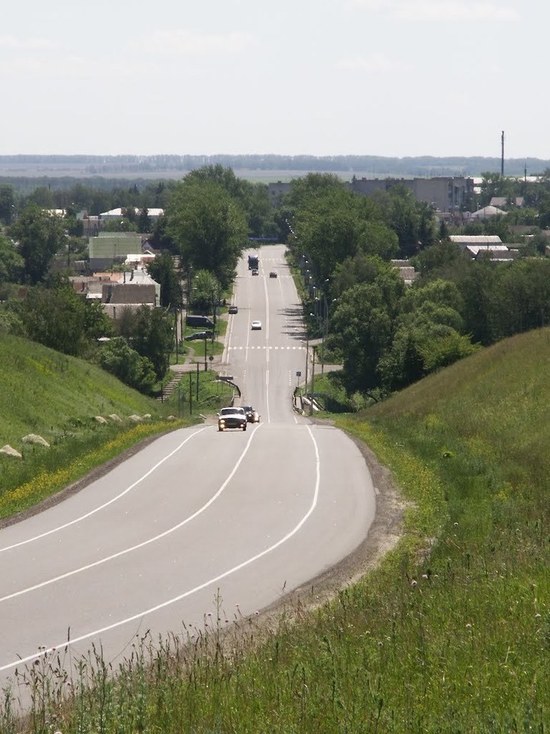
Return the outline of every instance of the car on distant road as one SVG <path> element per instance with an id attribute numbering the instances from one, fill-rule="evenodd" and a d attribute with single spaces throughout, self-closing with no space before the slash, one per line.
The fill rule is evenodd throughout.
<path id="1" fill-rule="evenodd" d="M 195 332 L 185 337 L 186 342 L 187 341 L 200 340 L 209 339 L 213 338 L 213 332 L 209 331 L 201 331 L 199 332 Z"/>
<path id="2" fill-rule="evenodd" d="M 221 409 L 218 415 L 218 431 L 223 431 L 227 429 L 239 429 L 246 431 L 248 422 L 245 410 L 241 407 L 226 407 Z"/>
<path id="3" fill-rule="evenodd" d="M 258 276 L 259 274 L 259 270 L 255 268 L 253 270 L 252 268 L 251 274 L 254 276 Z"/>
<path id="4" fill-rule="evenodd" d="M 261 330 L 262 328 L 262 322 L 258 320 L 253 320 L 251 323 L 251 330 Z"/>
<path id="5" fill-rule="evenodd" d="M 238 312 L 238 307 L 235 305 L 233 304 L 229 306 L 228 311 L 229 314 L 237 314 Z"/>
<path id="6" fill-rule="evenodd" d="M 277 278 L 278 276 L 276 272 L 274 271 L 272 271 L 269 273 L 269 277 L 272 278 Z"/>
<path id="7" fill-rule="evenodd" d="M 260 423 L 260 416 L 258 412 L 250 405 L 242 405 L 243 408 L 246 414 L 247 421 L 251 423 Z"/>

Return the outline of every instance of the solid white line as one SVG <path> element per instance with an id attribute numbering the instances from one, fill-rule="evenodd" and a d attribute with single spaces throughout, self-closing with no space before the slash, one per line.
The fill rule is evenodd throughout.
<path id="1" fill-rule="evenodd" d="M 316 459 L 316 472 L 315 487 L 312 502 L 307 512 L 292 530 L 274 544 L 243 562 L 181 594 L 166 601 L 102 628 L 70 640 L 63 640 L 60 644 L 43 649 L 36 653 L 0 667 L 0 673 L 22 664 L 36 660 L 60 649 L 65 649 L 73 645 L 140 619 L 146 615 L 158 611 L 182 600 L 210 586 L 250 565 L 275 550 L 293 537 L 303 526 L 316 508 L 318 502 L 320 481 L 320 457 L 317 443 L 309 426 L 306 426 L 313 442 Z"/>
<path id="2" fill-rule="evenodd" d="M 178 446 L 122 492 L 103 504 L 84 514 L 72 520 L 54 528 L 37 535 L 18 542 L 0 549 L 0 553 L 19 547 L 51 535 L 84 520 L 107 507 L 117 501 L 133 489 L 151 474 L 167 460 L 180 450 L 187 442 L 203 431 L 208 427 L 204 426 L 185 439 Z"/>
<path id="3" fill-rule="evenodd" d="M 214 503 L 221 495 L 235 474 L 246 454 L 254 437 L 255 430 L 248 440 L 244 449 L 232 470 L 217 492 L 200 508 L 184 520 L 172 527 L 142 542 L 130 547 L 124 549 L 116 553 L 44 581 L 0 598 L 0 603 L 42 588 L 80 573 L 91 569 L 149 545 L 168 536 L 188 523 L 200 515 Z"/>

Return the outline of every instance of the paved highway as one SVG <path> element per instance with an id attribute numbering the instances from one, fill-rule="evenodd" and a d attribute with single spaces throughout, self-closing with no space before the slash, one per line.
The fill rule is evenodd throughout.
<path id="1" fill-rule="evenodd" d="M 136 637 L 149 630 L 154 636 L 168 632 L 200 631 L 219 615 L 223 624 L 262 609 L 324 571 L 352 552 L 366 536 L 375 512 L 374 490 L 364 459 L 354 443 L 334 427 L 316 425 L 293 412 L 291 399 L 298 371 L 305 371 L 305 348 L 298 296 L 284 258 L 284 246 L 274 246 L 261 249 L 259 276 L 251 276 L 244 259 L 239 265 L 234 296 L 239 312 L 230 316 L 222 369 L 232 375 L 242 391 L 243 402 L 253 404 L 263 417 L 259 424 L 250 424 L 247 431 L 218 432 L 215 425 L 203 425 L 173 432 L 158 439 L 74 495 L 47 510 L 0 531 L 0 684 L 13 680 L 14 672 L 55 649 L 67 662 L 100 645 L 106 660 L 116 665 L 129 655 Z M 250 330 L 251 320 L 262 320 L 262 330 Z"/>

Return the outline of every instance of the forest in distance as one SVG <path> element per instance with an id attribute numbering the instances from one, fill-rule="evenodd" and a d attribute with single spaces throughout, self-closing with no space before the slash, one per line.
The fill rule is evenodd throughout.
<path id="1" fill-rule="evenodd" d="M 353 176 L 366 178 L 459 176 L 478 177 L 488 171 L 501 172 L 501 157 L 386 157 L 367 155 L 316 156 L 304 155 L 292 156 L 263 154 L 237 155 L 226 154 L 210 155 L 23 155 L 0 155 L 0 180 L 7 183 L 16 178 L 105 177 L 182 178 L 187 172 L 206 165 L 221 165 L 239 172 L 242 177 L 266 181 L 286 180 L 312 172 L 329 172 L 350 180 Z M 550 167 L 550 161 L 537 158 L 504 159 L 504 175 L 517 177 L 541 175 Z"/>

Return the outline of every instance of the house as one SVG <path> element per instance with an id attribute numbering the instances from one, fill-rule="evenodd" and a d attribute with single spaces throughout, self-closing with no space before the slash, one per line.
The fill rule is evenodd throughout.
<path id="1" fill-rule="evenodd" d="M 106 313 L 113 319 L 119 318 L 125 308 L 135 310 L 144 305 L 153 308 L 160 304 L 160 284 L 153 280 L 143 267 L 139 266 L 120 272 L 97 272 L 90 276 L 74 276 L 70 278 L 74 291 L 88 300 L 95 300 L 101 302 Z"/>
<path id="2" fill-rule="evenodd" d="M 472 178 L 460 177 L 443 177 L 400 179 L 395 178 L 377 179 L 358 178 L 354 177 L 349 185 L 352 192 L 368 196 L 372 195 L 378 191 L 388 191 L 397 185 L 401 185 L 411 191 L 416 200 L 427 203 L 433 206 L 434 210 L 445 213 L 462 211 L 474 193 L 474 182 Z"/>
<path id="3" fill-rule="evenodd" d="M 137 218 L 142 210 L 136 207 L 119 207 L 108 211 L 100 213 L 99 218 L 102 223 L 119 220 L 127 216 L 128 210 L 134 211 L 133 212 Z M 164 210 L 160 208 L 146 208 L 148 216 L 152 221 L 155 221 L 164 214 Z"/>
<path id="4" fill-rule="evenodd" d="M 110 269 L 115 262 L 123 263 L 129 255 L 143 252 L 143 246 L 145 242 L 145 238 L 140 234 L 133 232 L 98 232 L 97 236 L 89 237 L 88 244 L 90 268 L 93 271 Z"/>
<path id="5" fill-rule="evenodd" d="M 490 199 L 489 205 L 502 209 L 505 207 L 524 207 L 524 197 L 505 197 L 495 196 Z"/>
<path id="6" fill-rule="evenodd" d="M 449 238 L 451 242 L 455 244 L 466 254 L 472 259 L 488 258 L 492 261 L 506 261 L 515 259 L 519 254 L 517 250 L 511 249 L 506 245 L 502 243 L 501 238 L 497 235 L 451 235 Z"/>
<path id="7" fill-rule="evenodd" d="M 405 285 L 411 285 L 415 281 L 418 276 L 418 274 L 408 260 L 399 260 L 395 259 L 391 260 L 391 264 L 398 270 L 399 274 L 405 283 Z"/>
<path id="8" fill-rule="evenodd" d="M 477 220 L 482 219 L 488 219 L 497 216 L 506 214 L 505 211 L 495 206 L 488 205 L 476 211 L 471 213 L 465 213 L 465 218 Z"/>
<path id="9" fill-rule="evenodd" d="M 453 243 L 459 246 L 463 251 L 466 247 L 479 245 L 486 246 L 493 245 L 491 246 L 502 245 L 502 241 L 499 235 L 450 235 L 449 239 Z"/>

